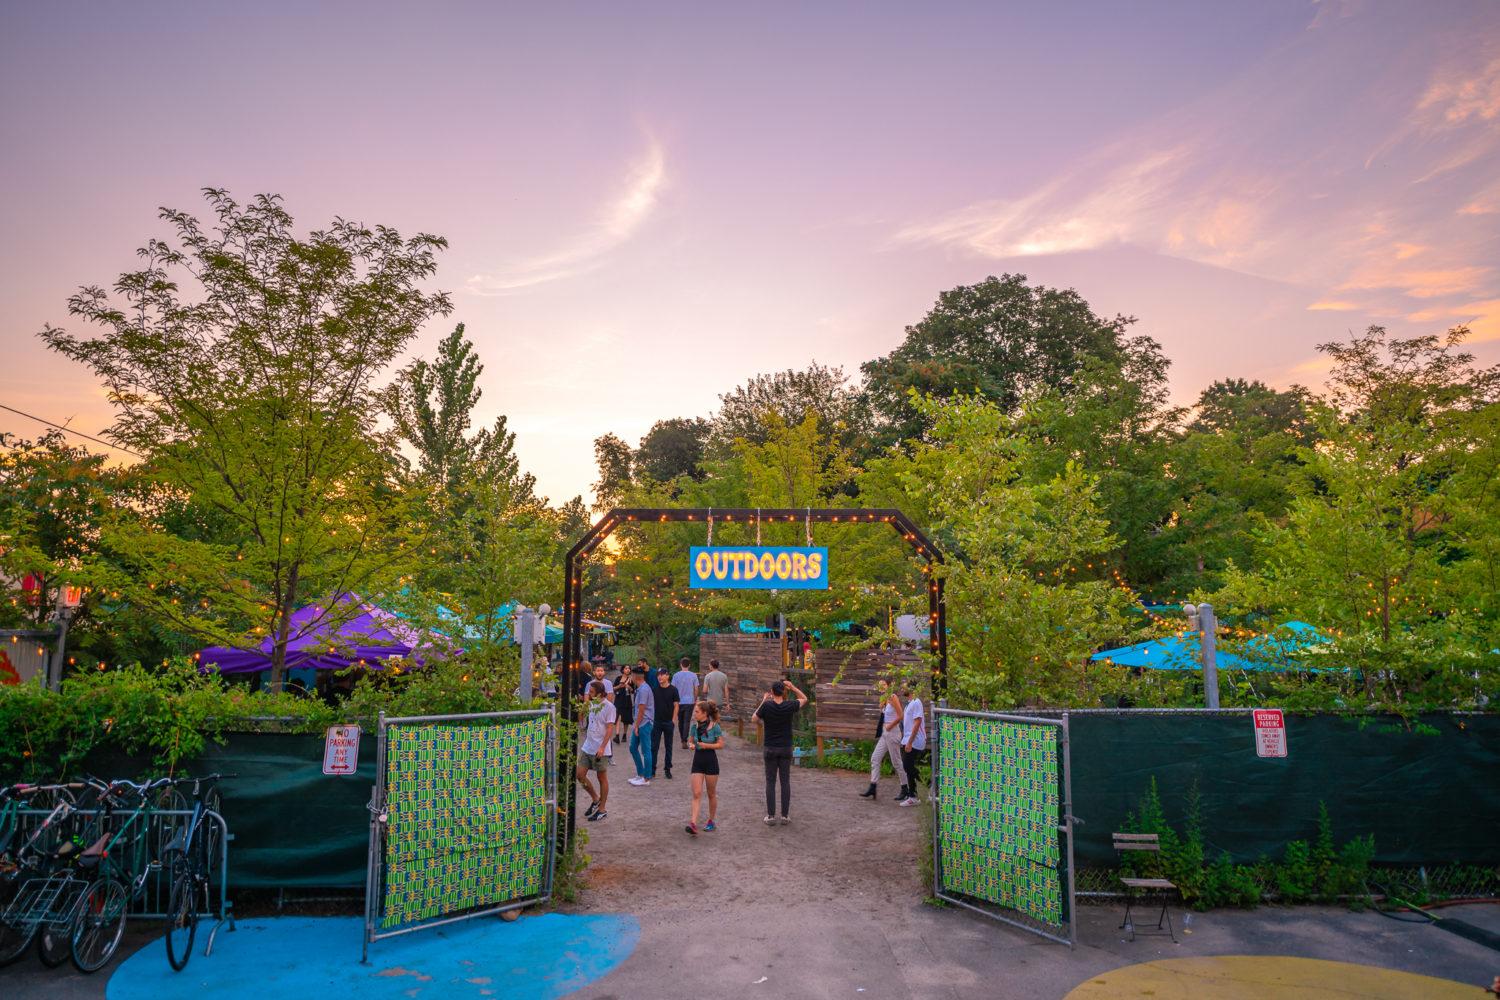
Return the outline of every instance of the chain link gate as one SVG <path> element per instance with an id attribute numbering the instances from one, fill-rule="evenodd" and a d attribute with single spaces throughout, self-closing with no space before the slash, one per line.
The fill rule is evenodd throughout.
<path id="1" fill-rule="evenodd" d="M 1076 939 L 1068 716 L 1057 719 L 962 711 L 937 706 L 934 710 L 934 896 L 1026 931 L 1072 947 Z"/>
<path id="2" fill-rule="evenodd" d="M 557 730 L 552 709 L 508 712 L 386 718 L 382 712 L 376 735 L 376 779 L 371 798 L 362 961 L 368 961 L 369 944 L 377 940 L 457 921 L 524 907 L 551 898 L 555 864 Z"/>

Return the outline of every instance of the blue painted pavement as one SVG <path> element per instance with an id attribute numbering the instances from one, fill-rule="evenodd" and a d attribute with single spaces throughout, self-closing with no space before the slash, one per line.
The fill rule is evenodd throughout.
<path id="1" fill-rule="evenodd" d="M 107 983 L 107 1000 L 271 1000 L 277 998 L 355 997 L 372 1000 L 478 1000 L 483 999 L 554 1000 L 600 979 L 631 954 L 639 941 L 640 927 L 634 917 L 544 913 L 507 923 L 488 916 L 373 943 L 368 966 L 359 964 L 362 918 L 353 917 L 310 918 L 292 917 L 242 920 L 235 931 L 220 930 L 210 959 L 201 955 L 207 925 L 200 925 L 194 956 L 184 973 L 172 972 L 159 939 L 145 946 L 121 964 Z"/>

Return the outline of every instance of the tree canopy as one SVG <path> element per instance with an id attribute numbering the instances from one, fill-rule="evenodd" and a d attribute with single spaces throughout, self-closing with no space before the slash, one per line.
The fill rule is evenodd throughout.
<path id="1" fill-rule="evenodd" d="M 1080 294 L 1008 274 L 945 291 L 892 352 L 861 365 L 859 379 L 822 363 L 745 377 L 710 414 L 665 414 L 634 444 L 606 425 L 596 439 L 593 506 L 900 507 L 944 548 L 954 700 L 988 706 L 1193 703 L 1193 677 L 1134 673 L 1090 659 L 1097 650 L 1185 630 L 1181 601 L 1213 600 L 1226 624 L 1225 648 L 1253 657 L 1252 637 L 1300 619 L 1321 637 L 1304 670 L 1226 678 L 1228 702 L 1397 707 L 1488 704 L 1500 676 L 1500 369 L 1480 367 L 1463 347 L 1467 330 L 1401 339 L 1378 327 L 1320 346 L 1333 365 L 1326 388 L 1276 387 L 1227 373 L 1185 407 L 1173 402 L 1166 354 L 1126 316 L 1102 317 Z M 555 505 L 537 492 L 504 413 L 475 429 L 485 367 L 462 322 L 448 329 L 430 358 L 408 359 L 414 337 L 453 306 L 432 284 L 443 240 L 340 220 L 303 235 L 275 196 L 242 203 L 209 189 L 209 221 L 164 209 L 170 236 L 147 241 L 136 269 L 71 297 L 68 310 L 92 335 L 46 326 L 42 340 L 95 372 L 116 409 L 109 436 L 136 460 L 116 465 L 53 432 L 34 441 L 0 440 L 0 582 L 7 588 L 6 624 L 47 627 L 62 583 L 86 587 L 75 647 L 92 664 L 166 660 L 209 644 L 270 647 L 280 680 L 294 611 L 312 604 L 332 624 L 345 591 L 381 602 L 418 623 L 456 633 L 486 686 L 517 669 L 501 610 L 514 602 L 560 604 L 561 558 L 591 519 L 583 496 Z M 829 591 L 688 590 L 686 548 L 710 542 L 707 524 L 627 525 L 584 568 L 583 609 L 662 662 L 694 651 L 699 631 L 782 617 L 826 645 L 897 644 L 896 619 L 926 613 L 925 567 L 889 535 L 844 525 L 716 523 L 713 543 L 826 544 L 834 551 Z"/>

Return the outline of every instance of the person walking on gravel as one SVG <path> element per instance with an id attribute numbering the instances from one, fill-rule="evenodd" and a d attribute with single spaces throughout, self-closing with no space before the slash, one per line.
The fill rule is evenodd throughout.
<path id="1" fill-rule="evenodd" d="M 903 685 L 902 692 L 906 700 L 903 715 L 902 765 L 906 776 L 906 783 L 896 804 L 907 807 L 913 807 L 919 804 L 917 788 L 920 778 L 919 769 L 928 756 L 924 710 L 924 705 L 913 683 L 909 681 Z"/>
<path id="2" fill-rule="evenodd" d="M 703 678 L 701 696 L 714 702 L 719 709 L 721 718 L 726 718 L 729 710 L 729 679 L 721 668 L 718 660 L 714 659 L 710 661 L 710 669 Z"/>
<path id="3" fill-rule="evenodd" d="M 706 791 L 708 803 L 708 820 L 704 828 L 705 832 L 714 832 L 717 803 L 716 788 L 720 771 L 717 751 L 724 746 L 723 732 L 719 724 L 719 709 L 713 701 L 701 700 L 695 703 L 692 721 L 689 725 L 689 746 L 693 753 L 691 770 L 692 806 L 686 831 L 689 835 L 697 836 L 701 801 Z"/>
<path id="4" fill-rule="evenodd" d="M 894 689 L 882 681 L 880 685 L 881 697 L 881 731 L 870 758 L 870 783 L 868 789 L 860 795 L 872 801 L 876 799 L 882 763 L 885 758 L 889 757 L 892 769 L 902 781 L 902 790 L 905 791 L 905 780 L 902 776 L 902 705 Z"/>
<path id="5" fill-rule="evenodd" d="M 773 683 L 754 714 L 764 725 L 763 755 L 765 768 L 766 824 L 771 826 L 777 822 L 776 803 L 776 789 L 778 778 L 780 783 L 781 825 L 789 824 L 790 786 L 790 769 L 793 753 L 792 727 L 795 715 L 807 702 L 807 697 L 789 681 L 778 680 Z M 795 697 L 795 701 L 786 698 L 788 690 Z"/>
<path id="6" fill-rule="evenodd" d="M 591 822 L 605 819 L 609 785 L 607 770 L 612 758 L 611 738 L 617 719 L 616 707 L 608 699 L 602 682 L 592 681 L 585 692 L 584 716 L 586 720 L 584 737 L 580 745 L 577 759 L 576 776 L 592 800 L 585 811 L 585 818 Z M 597 790 L 590 780 L 590 771 L 597 775 Z"/>
<path id="7" fill-rule="evenodd" d="M 681 708 L 681 712 L 678 717 L 679 738 L 683 749 L 688 749 L 688 731 L 699 688 L 699 677 L 692 669 L 692 660 L 687 657 L 682 657 L 679 662 L 679 670 L 671 676 L 670 683 L 678 692 Z"/>
<path id="8" fill-rule="evenodd" d="M 692 712 L 690 708 L 684 709 L 679 702 L 679 691 L 669 679 L 669 671 L 662 667 L 658 672 L 658 683 L 654 692 L 654 723 L 652 727 L 652 750 L 651 777 L 655 777 L 658 762 L 664 763 L 664 772 L 667 779 L 672 780 L 673 745 L 680 712 L 684 717 Z"/>
<path id="9" fill-rule="evenodd" d="M 652 771 L 652 739 L 655 703 L 654 694 L 647 684 L 645 670 L 637 666 L 632 675 L 632 693 L 635 716 L 632 723 L 629 747 L 637 773 L 628 783 L 637 786 L 649 785 Z"/>

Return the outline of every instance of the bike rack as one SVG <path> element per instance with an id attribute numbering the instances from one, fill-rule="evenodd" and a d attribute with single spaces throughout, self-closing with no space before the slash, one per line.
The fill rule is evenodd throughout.
<path id="1" fill-rule="evenodd" d="M 132 883 L 126 886 L 130 902 L 129 916 L 166 919 L 170 891 L 170 873 L 164 870 L 159 859 L 152 859 L 143 872 L 134 872 Z M 214 823 L 219 831 L 219 859 L 218 910 L 198 913 L 199 919 L 214 919 L 214 924 L 208 935 L 203 955 L 210 957 L 218 930 L 227 922 L 232 933 L 235 929 L 235 921 L 227 895 L 228 879 L 228 850 L 230 841 L 234 839 L 223 816 L 213 811 L 204 811 L 203 821 Z M 162 818 L 192 819 L 193 809 L 151 810 L 141 835 L 160 841 Z M 27 878 L 13 905 L 21 903 L 33 882 L 56 881 L 62 883 L 49 902 L 54 904 L 64 885 L 71 882 L 86 887 L 88 882 L 70 876 L 57 880 L 57 872 Z M 52 810 L 24 808 L 17 811 L 21 835 L 27 835 L 51 814 Z M 96 807 L 71 810 L 67 817 L 98 818 L 105 810 Z"/>

